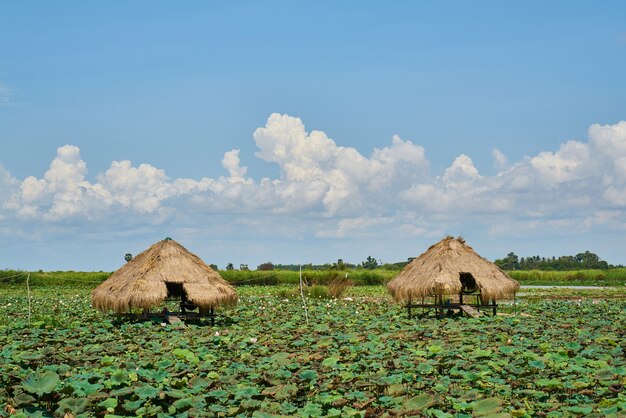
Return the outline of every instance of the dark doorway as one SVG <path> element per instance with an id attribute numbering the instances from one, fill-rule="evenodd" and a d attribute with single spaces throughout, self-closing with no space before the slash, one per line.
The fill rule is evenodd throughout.
<path id="1" fill-rule="evenodd" d="M 168 294 L 167 297 L 170 298 L 179 298 L 186 295 L 185 294 L 183 289 L 183 285 L 182 283 L 178 283 L 166 282 L 167 290 Z"/>
<path id="2" fill-rule="evenodd" d="M 460 281 L 462 285 L 461 292 L 465 294 L 470 294 L 476 292 L 478 289 L 475 279 L 471 273 L 461 272 L 460 275 Z"/>

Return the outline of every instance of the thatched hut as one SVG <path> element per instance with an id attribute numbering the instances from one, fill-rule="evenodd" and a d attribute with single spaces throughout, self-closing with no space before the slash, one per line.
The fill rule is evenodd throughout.
<path id="1" fill-rule="evenodd" d="M 115 272 L 92 292 L 92 305 L 101 311 L 128 312 L 135 308 L 147 310 L 160 304 L 168 298 L 181 298 L 181 308 L 185 302 L 189 308 L 198 307 L 201 314 L 211 312 L 219 305 L 235 305 L 238 298 L 233 287 L 214 270 L 203 262 L 200 258 L 169 237 L 164 240 L 157 242 L 145 251 L 136 256 Z"/>
<path id="2" fill-rule="evenodd" d="M 519 283 L 511 278 L 495 264 L 478 255 L 462 238 L 454 238 L 449 236 L 439 242 L 431 246 L 428 250 L 412 261 L 403 269 L 401 273 L 388 283 L 387 287 L 394 299 L 399 302 L 406 303 L 408 308 L 413 307 L 427 307 L 443 308 L 444 302 L 448 308 L 457 308 L 462 309 L 471 300 L 471 296 L 465 296 L 464 302 L 464 295 L 475 295 L 478 309 L 491 303 L 495 313 L 496 300 L 508 297 L 513 297 L 519 288 Z M 426 298 L 434 301 L 431 303 L 425 303 Z M 421 299 L 422 304 L 412 304 Z"/>

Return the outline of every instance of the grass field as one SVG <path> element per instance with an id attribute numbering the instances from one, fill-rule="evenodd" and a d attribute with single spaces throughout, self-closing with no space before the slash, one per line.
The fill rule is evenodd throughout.
<path id="1" fill-rule="evenodd" d="M 449 317 L 439 320 L 431 316 L 408 321 L 402 308 L 392 302 L 383 286 L 350 287 L 341 299 L 308 298 L 308 325 L 295 286 L 239 286 L 239 306 L 222 311 L 215 327 L 205 323 L 181 327 L 163 326 L 159 321 L 137 322 L 99 313 L 90 307 L 90 286 L 62 285 L 31 287 L 31 318 L 27 288 L 21 284 L 0 287 L 0 405 L 6 405 L 0 416 L 31 416 L 51 414 L 77 416 L 249 416 L 259 417 L 420 416 L 440 417 L 623 416 L 626 412 L 626 305 L 624 288 L 592 289 L 527 289 L 515 304 L 504 301 L 498 317 L 469 318 Z"/>
<path id="2" fill-rule="evenodd" d="M 626 286 L 626 268 L 605 270 L 553 271 L 508 271 L 509 275 L 524 285 L 586 285 L 609 286 Z M 356 285 L 373 285 L 384 284 L 398 274 L 401 270 L 377 269 L 372 270 L 362 269 L 340 271 L 332 270 L 303 270 L 303 278 L 307 283 L 325 285 L 338 278 L 343 278 L 347 275 L 349 280 Z M 237 286 L 256 285 L 297 284 L 299 280 L 299 272 L 282 270 L 272 271 L 245 271 L 234 270 L 230 271 L 220 271 L 221 276 Z M 31 272 L 30 277 L 32 285 L 54 285 L 71 283 L 75 285 L 85 284 L 89 286 L 103 281 L 110 276 L 111 272 L 84 272 L 62 271 L 60 272 Z M 21 283 L 25 281 L 28 272 L 5 270 L 0 270 L 0 284 Z"/>

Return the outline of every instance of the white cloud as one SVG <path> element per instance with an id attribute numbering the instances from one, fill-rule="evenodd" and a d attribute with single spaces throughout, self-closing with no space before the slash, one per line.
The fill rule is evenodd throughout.
<path id="1" fill-rule="evenodd" d="M 548 151 L 539 153 L 537 156 L 530 159 L 530 164 L 534 172 L 538 174 L 542 181 L 551 185 L 572 181 L 587 177 L 593 174 L 594 170 L 594 162 L 591 157 L 588 144 L 575 141 L 568 141 L 560 147 L 559 151 L 553 153 Z"/>
<path id="2" fill-rule="evenodd" d="M 254 132 L 253 138 L 258 148 L 257 158 L 278 165 L 278 177 L 255 179 L 247 176 L 247 167 L 241 165 L 240 149 L 225 152 L 221 161 L 225 174 L 219 178 L 171 179 L 162 169 L 146 164 L 133 165 L 130 161 L 113 161 L 107 170 L 89 179 L 86 161 L 82 160 L 78 146 L 61 146 L 42 178 L 31 176 L 19 181 L 0 166 L 0 225 L 18 229 L 19 225 L 106 224 L 143 225 L 165 223 L 182 226 L 205 223 L 216 215 L 258 217 L 263 214 L 264 228 L 280 230 L 284 234 L 337 238 L 368 236 L 386 231 L 415 236 L 453 232 L 454 226 L 467 225 L 477 228 L 481 225 L 493 234 L 535 230 L 607 227 L 624 224 L 626 197 L 626 122 L 589 128 L 589 142 L 568 141 L 554 151 L 546 150 L 512 163 L 496 148 L 491 154 L 499 172 L 495 176 L 481 175 L 469 155 L 461 154 L 441 173 L 431 173 L 423 147 L 394 136 L 388 144 L 365 155 L 355 148 L 341 146 L 321 131 L 308 132 L 300 119 L 286 115 L 272 114 L 265 125 Z M 246 228 L 261 228 L 250 224 Z"/>
<path id="3" fill-rule="evenodd" d="M 451 187 L 458 188 L 467 188 L 475 181 L 481 178 L 471 159 L 466 155 L 462 154 L 455 159 L 451 166 L 446 169 L 442 178 L 443 183 Z"/>
<path id="4" fill-rule="evenodd" d="M 497 170 L 501 170 L 507 167 L 508 163 L 508 160 L 505 154 L 504 154 L 499 150 L 494 148 L 492 151 L 492 156 L 494 163 L 494 165 Z"/>
<path id="5" fill-rule="evenodd" d="M 339 146 L 322 131 L 307 133 L 301 120 L 287 115 L 272 114 L 268 119 L 266 126 L 256 130 L 253 135 L 256 144 L 259 149 L 256 155 L 265 161 L 275 163 L 279 166 L 281 186 L 292 189 L 295 183 L 315 184 L 317 192 L 325 189 L 322 202 L 330 214 L 349 213 L 359 209 L 363 204 L 364 199 L 377 200 L 401 184 L 417 178 L 425 173 L 428 165 L 423 148 L 394 136 L 390 146 L 374 150 L 369 159 L 353 148 Z"/>
<path id="6" fill-rule="evenodd" d="M 46 220 L 54 221 L 79 216 L 89 218 L 97 212 L 102 209 L 98 202 L 106 196 L 107 192 L 98 185 L 92 185 L 85 178 L 87 171 L 86 163 L 81 159 L 79 147 L 66 145 L 58 148 L 56 157 L 41 180 L 31 176 L 26 178 L 21 185 L 21 197 L 23 204 L 18 211 L 18 216 L 26 218 L 33 218 L 41 216 Z"/>
<path id="7" fill-rule="evenodd" d="M 245 175 L 247 171 L 247 167 L 240 167 L 240 160 L 239 156 L 240 150 L 235 149 L 227 152 L 224 154 L 224 158 L 222 160 L 222 165 L 229 173 L 229 178 L 231 182 L 245 182 Z"/>

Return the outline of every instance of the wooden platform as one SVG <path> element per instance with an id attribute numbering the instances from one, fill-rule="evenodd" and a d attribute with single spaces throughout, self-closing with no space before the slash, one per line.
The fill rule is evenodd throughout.
<path id="1" fill-rule="evenodd" d="M 167 323 L 172 325 L 175 324 L 184 324 L 180 317 L 175 315 L 167 315 L 165 318 Z"/>
<path id="2" fill-rule="evenodd" d="M 481 317 L 489 311 L 491 311 L 495 317 L 498 305 L 494 302 L 485 304 L 482 304 L 478 298 L 476 303 L 461 302 L 431 303 L 412 303 L 410 302 L 405 305 L 409 319 L 413 318 L 413 310 L 422 310 L 424 313 L 429 312 L 435 312 L 436 316 L 442 317 L 451 311 L 459 311 L 464 313 L 473 318 Z"/>
<path id="3" fill-rule="evenodd" d="M 482 314 L 473 307 L 465 304 L 461 304 L 460 306 L 459 304 L 459 309 L 468 315 L 474 318 L 480 317 L 481 315 Z"/>

